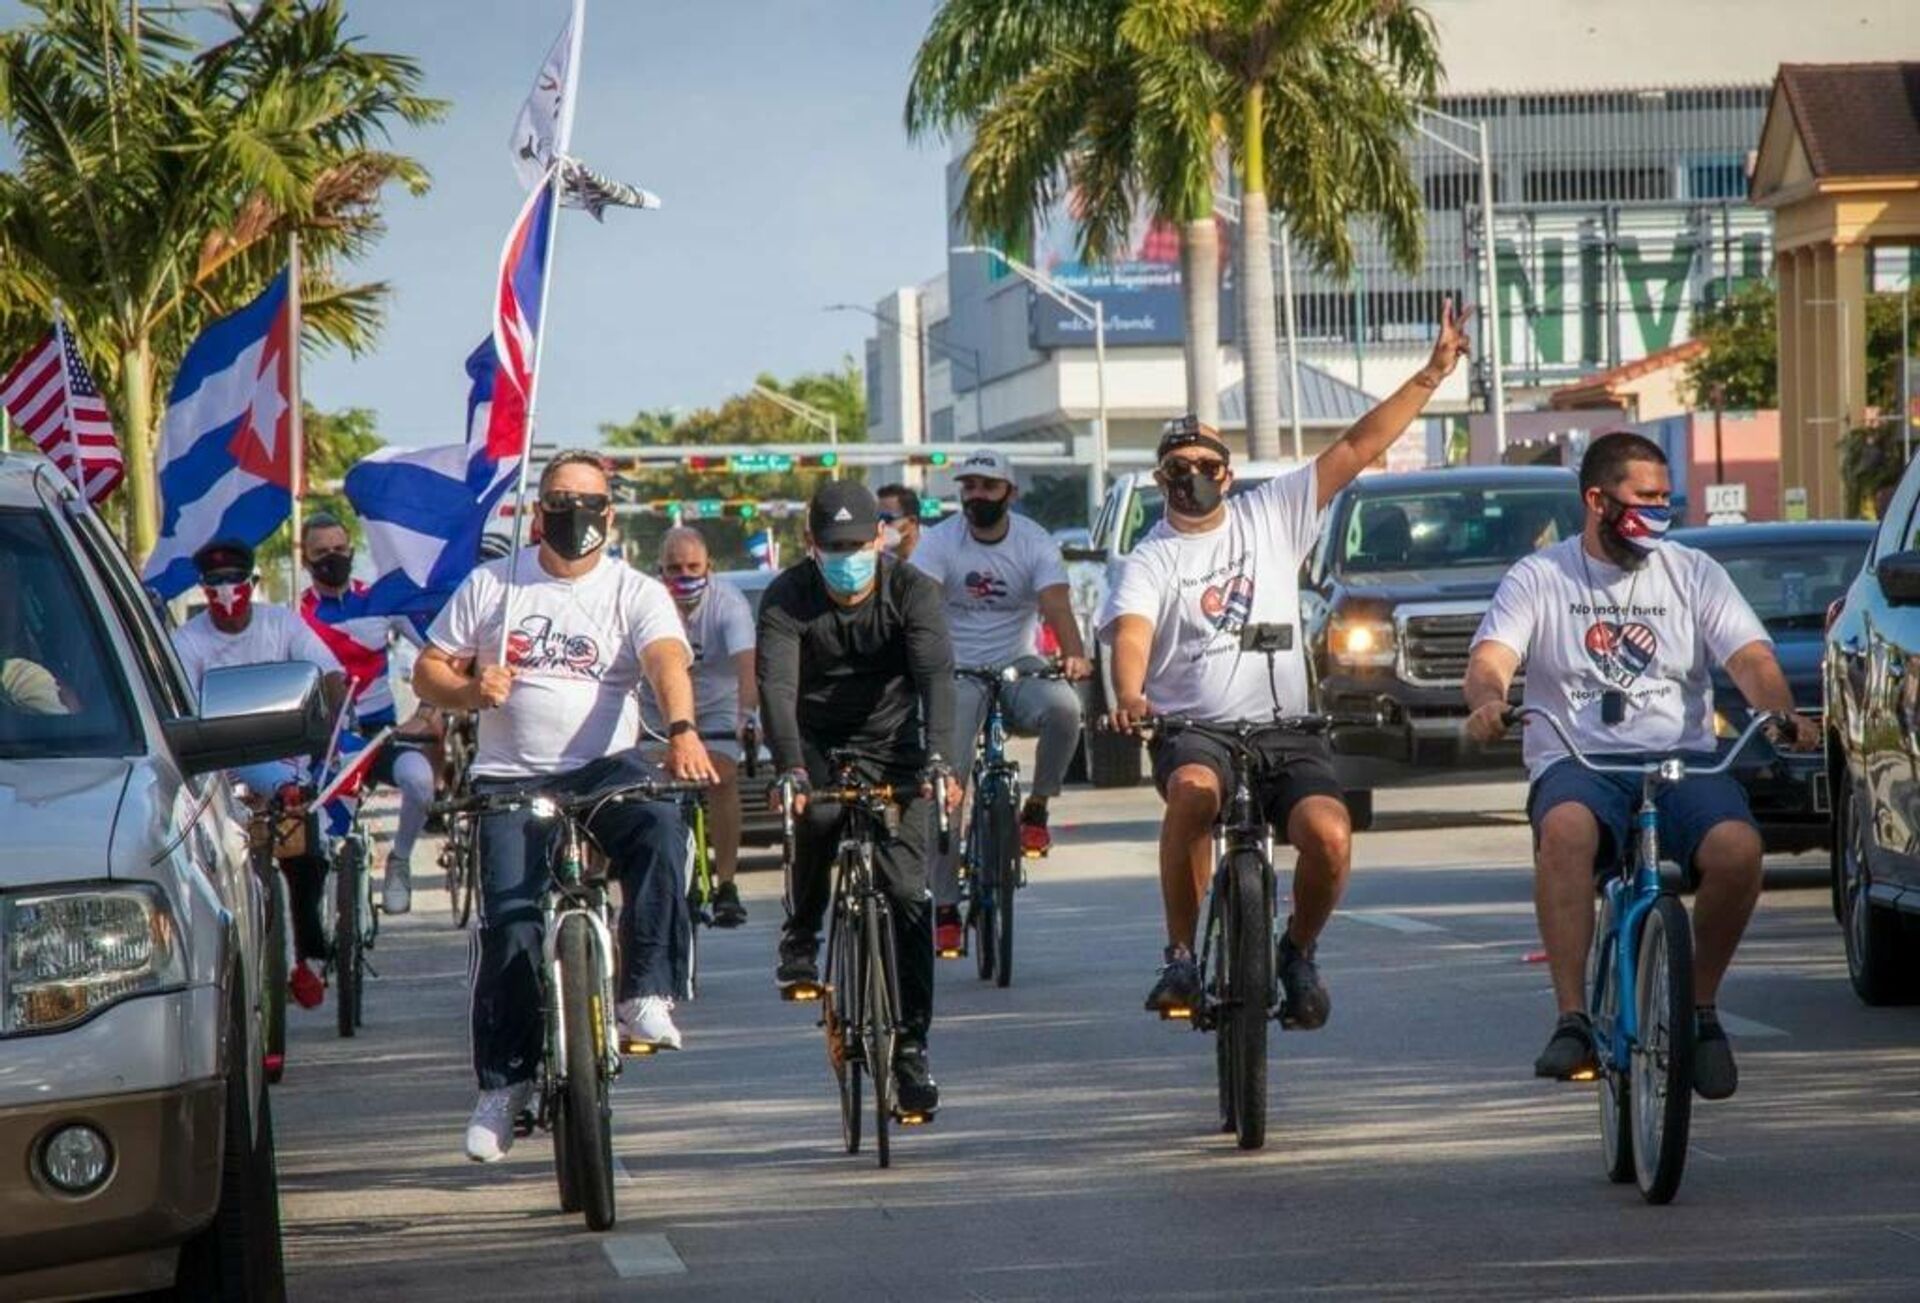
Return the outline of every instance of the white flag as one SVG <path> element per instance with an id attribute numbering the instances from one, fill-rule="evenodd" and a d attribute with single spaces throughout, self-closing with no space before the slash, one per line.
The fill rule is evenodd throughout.
<path id="1" fill-rule="evenodd" d="M 530 93 L 517 116 L 510 140 L 513 164 L 525 187 L 530 190 L 540 184 L 557 156 L 564 155 L 568 149 L 577 79 L 584 0 L 574 0 L 573 12 L 546 56 Z"/>

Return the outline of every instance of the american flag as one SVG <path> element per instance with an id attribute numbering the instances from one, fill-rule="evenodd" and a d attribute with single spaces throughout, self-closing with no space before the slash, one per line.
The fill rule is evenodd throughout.
<path id="1" fill-rule="evenodd" d="M 123 478 L 124 462 L 108 411 L 81 357 L 71 331 L 57 311 L 52 329 L 0 382 L 0 401 L 16 425 L 96 506 L 107 497 Z"/>

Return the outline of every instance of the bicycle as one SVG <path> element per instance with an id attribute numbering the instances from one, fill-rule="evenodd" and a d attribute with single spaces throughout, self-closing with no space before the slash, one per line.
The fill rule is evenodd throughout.
<path id="1" fill-rule="evenodd" d="M 622 1069 L 622 1053 L 652 1055 L 652 1046 L 622 1046 L 614 1016 L 616 951 L 609 886 L 604 870 L 589 864 L 586 824 L 601 808 L 626 801 L 672 800 L 702 787 L 696 783 L 650 781 L 625 785 L 580 797 L 558 797 L 531 791 L 474 794 L 436 804 L 447 816 L 469 816 L 477 828 L 482 815 L 528 810 L 540 821 L 559 821 L 560 836 L 541 906 L 544 956 L 539 975 L 546 1038 L 532 1110 L 515 1121 L 516 1133 L 525 1136 L 537 1128 L 553 1135 L 556 1181 L 562 1212 L 581 1212 L 589 1229 L 603 1232 L 615 1222 L 610 1088 Z"/>
<path id="2" fill-rule="evenodd" d="M 838 803 L 842 808 L 829 919 L 827 963 L 818 986 L 796 985 L 782 992 L 787 1000 L 820 1001 L 828 1062 L 837 1084 L 845 1152 L 856 1155 L 862 1142 L 862 1075 L 871 1077 L 874 1100 L 874 1147 L 879 1168 L 891 1166 L 890 1122 L 913 1127 L 931 1120 L 927 1115 L 902 1112 L 896 1107 L 893 1063 L 899 1040 L 900 983 L 891 905 L 875 875 L 875 850 L 880 840 L 894 836 L 900 815 L 895 786 L 869 784 L 855 776 L 852 753 L 834 750 L 828 758 L 836 773 L 835 785 L 811 790 L 810 801 Z M 791 873 L 795 846 L 792 782 L 783 778 L 780 789 L 786 863 Z M 944 796 L 936 784 L 935 805 L 942 851 L 949 833 Z"/>
<path id="3" fill-rule="evenodd" d="M 1589 1012 L 1598 1071 L 1576 1080 L 1598 1079 L 1603 1162 L 1611 1182 L 1635 1181 L 1648 1204 L 1668 1204 L 1677 1192 L 1686 1160 L 1691 1111 L 1695 1028 L 1692 943 L 1689 916 L 1678 895 L 1661 881 L 1655 793 L 1660 786 L 1724 773 L 1762 728 L 1784 722 L 1778 714 L 1760 711 L 1717 764 L 1696 768 L 1678 755 L 1636 763 L 1595 763 L 1577 747 L 1557 719 L 1538 707 L 1520 706 L 1502 716 L 1508 726 L 1533 718 L 1544 720 L 1558 736 L 1570 759 L 1592 773 L 1637 776 L 1641 781 L 1641 799 L 1635 815 L 1632 846 L 1622 848 L 1617 869 L 1601 889 L 1600 916 L 1588 962 Z"/>
<path id="4" fill-rule="evenodd" d="M 451 794 L 431 808 L 444 819 L 446 834 L 437 860 L 445 875 L 444 882 L 455 927 L 465 929 L 472 915 L 477 889 L 477 818 L 449 812 L 446 808 L 472 796 L 470 765 L 477 749 L 474 716 L 469 712 L 450 716 L 446 740 L 447 768 L 444 775 Z"/>
<path id="5" fill-rule="evenodd" d="M 262 1011 L 263 1072 L 268 1082 L 276 1085 L 283 1079 L 285 1066 L 287 1011 L 290 972 L 289 953 L 290 940 L 287 889 L 276 852 L 276 829 L 283 815 L 276 795 L 269 795 L 264 805 L 249 810 L 248 831 L 250 867 L 260 885 L 265 920 L 261 934 L 263 954 Z"/>
<path id="6" fill-rule="evenodd" d="M 373 861 L 372 843 L 361 822 L 359 798 L 348 798 L 349 824 L 343 833 L 330 839 L 328 899 L 333 902 L 330 924 L 328 967 L 336 993 L 336 1023 L 339 1036 L 351 1038 L 364 1023 L 365 979 L 378 976 L 368 957 L 379 933 L 379 913 L 373 906 L 371 865 Z M 338 779 L 314 796 L 313 808 L 322 810 L 338 791 Z M 384 745 L 397 745 L 390 727 L 368 742 L 369 751 Z"/>
<path id="7" fill-rule="evenodd" d="M 689 911 L 689 996 L 697 998 L 699 969 L 699 935 L 702 927 L 713 927 L 712 906 L 715 894 L 714 858 L 708 831 L 708 794 L 704 788 L 698 792 L 681 797 L 682 816 L 687 830 L 687 886 L 686 899 Z"/>
<path id="8" fill-rule="evenodd" d="M 1024 680 L 1064 679 L 1059 667 L 1027 668 L 1015 662 L 1002 667 L 957 667 L 956 676 L 980 683 L 987 693 L 987 718 L 975 745 L 969 784 L 972 806 L 962 847 L 960 878 L 965 905 L 964 930 L 977 944 L 976 966 L 981 981 L 992 980 L 1002 989 L 1010 985 L 1013 968 L 1014 905 L 1016 890 L 1026 884 L 1017 820 L 1022 793 L 1018 763 L 1007 757 L 1004 690 Z"/>
<path id="9" fill-rule="evenodd" d="M 1222 743 L 1231 756 L 1232 790 L 1217 816 L 1213 833 L 1215 870 L 1207 899 L 1198 962 L 1203 978 L 1202 997 L 1194 1008 L 1163 1010 L 1162 1019 L 1189 1021 L 1196 1031 L 1216 1031 L 1216 1064 L 1222 1132 L 1234 1132 L 1240 1149 L 1260 1149 L 1265 1142 L 1268 1089 L 1267 1040 L 1269 1021 L 1285 1021 L 1284 999 L 1276 976 L 1277 889 L 1272 857 L 1272 834 L 1253 799 L 1253 778 L 1266 766 L 1257 743 L 1274 735 L 1319 736 L 1344 723 L 1374 723 L 1373 718 L 1311 714 L 1213 723 L 1178 717 L 1151 717 L 1142 724 L 1169 737 L 1188 730 Z"/>

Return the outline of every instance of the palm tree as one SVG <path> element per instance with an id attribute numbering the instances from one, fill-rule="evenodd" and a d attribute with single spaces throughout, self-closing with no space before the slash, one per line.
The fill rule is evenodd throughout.
<path id="1" fill-rule="evenodd" d="M 1419 103 L 1433 96 L 1441 71 L 1433 23 L 1415 0 L 1130 0 L 1120 33 L 1152 65 L 1182 53 L 1199 55 L 1223 86 L 1220 110 L 1234 126 L 1231 138 L 1242 187 L 1241 258 L 1242 353 L 1245 359 L 1250 452 L 1255 459 L 1279 455 L 1278 376 L 1269 211 L 1276 204 L 1311 257 L 1338 276 L 1348 276 L 1353 264 L 1352 218 L 1376 219 L 1394 260 L 1409 271 L 1419 267 L 1422 242 L 1422 199 L 1404 149 Z"/>
<path id="2" fill-rule="evenodd" d="M 378 195 L 389 180 L 422 194 L 429 180 L 416 161 L 381 147 L 391 126 L 435 121 L 445 106 L 417 94 L 421 70 L 407 57 L 365 50 L 344 32 L 344 0 L 263 0 L 250 15 L 231 5 L 228 39 L 203 49 L 151 12 L 132 27 L 117 0 L 28 0 L 36 20 L 0 35 L 0 114 L 18 163 L 0 181 L 0 356 L 13 357 L 45 329 L 51 303 L 61 299 L 115 412 L 126 447 L 132 554 L 142 561 L 158 532 L 152 443 L 156 399 L 187 346 L 205 324 L 256 295 L 286 260 L 290 235 L 301 238 L 306 338 L 364 350 L 378 329 L 385 284 L 346 282 L 341 273 L 382 231 Z"/>
<path id="3" fill-rule="evenodd" d="M 1186 372 L 1189 408 L 1211 423 L 1218 418 L 1219 244 L 1213 209 L 1215 157 L 1220 139 L 1214 101 L 1220 79 L 1199 50 L 1165 41 L 1151 59 L 1121 34 L 1132 0 L 945 0 L 913 60 L 905 115 L 910 137 L 970 131 L 962 209 L 972 231 L 1005 247 L 1024 248 L 1038 216 L 1066 197 L 1079 224 L 1081 258 L 1096 263 L 1125 253 L 1137 210 L 1180 225 L 1185 315 Z"/>

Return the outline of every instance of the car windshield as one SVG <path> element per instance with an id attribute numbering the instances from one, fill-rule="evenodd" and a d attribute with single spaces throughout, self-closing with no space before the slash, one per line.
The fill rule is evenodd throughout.
<path id="1" fill-rule="evenodd" d="M 1769 631 L 1822 630 L 1829 605 L 1844 595 L 1863 564 L 1869 539 L 1834 538 L 1818 540 L 1794 539 L 1765 544 L 1717 545 L 1705 538 L 1689 538 L 1689 544 L 1710 554 L 1724 566 L 1731 580 Z"/>
<path id="2" fill-rule="evenodd" d="M 1144 480 L 1132 495 L 1128 514 L 1119 531 L 1119 544 L 1116 550 L 1117 555 L 1126 555 L 1160 522 L 1165 513 L 1164 495 L 1158 484 L 1150 480 Z M 1267 482 L 1267 476 L 1249 479 L 1236 479 L 1228 492 L 1228 498 L 1237 497 Z"/>
<path id="3" fill-rule="evenodd" d="M 1338 575 L 1398 571 L 1504 565 L 1579 532 L 1582 518 L 1581 502 L 1571 488 L 1482 489 L 1462 488 L 1403 494 L 1362 494 L 1353 499 L 1337 539 L 1333 569 Z"/>
<path id="4" fill-rule="evenodd" d="M 109 651 L 96 609 L 46 518 L 36 511 L 0 511 L 0 758 L 21 759 L 129 754 L 137 748 L 125 684 Z"/>

